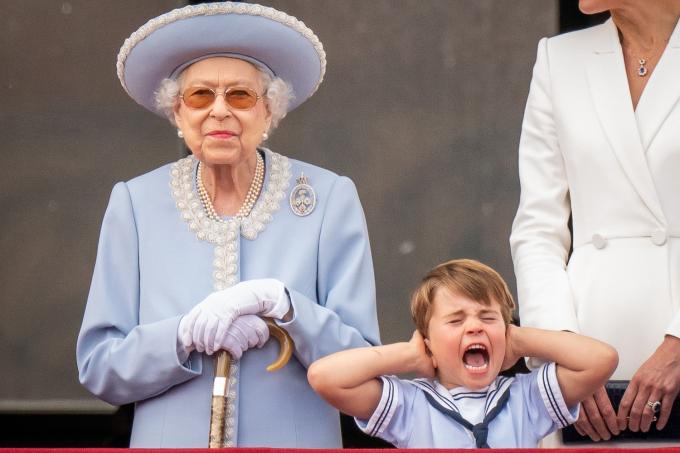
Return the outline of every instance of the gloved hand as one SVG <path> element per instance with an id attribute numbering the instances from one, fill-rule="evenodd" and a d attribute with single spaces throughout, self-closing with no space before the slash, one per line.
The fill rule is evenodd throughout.
<path id="1" fill-rule="evenodd" d="M 261 348 L 269 338 L 269 329 L 265 322 L 258 315 L 244 315 L 235 319 L 224 334 L 221 337 L 216 335 L 213 351 L 205 350 L 210 355 L 214 351 L 222 349 L 228 351 L 234 359 L 239 359 L 246 350 L 254 347 Z"/>
<path id="2" fill-rule="evenodd" d="M 275 279 L 260 279 L 241 282 L 227 289 L 211 293 L 180 320 L 178 334 L 181 344 L 188 350 L 195 349 L 201 352 L 213 353 L 216 343 L 216 338 L 224 336 L 234 320 L 240 316 L 248 314 L 253 314 L 280 319 L 290 310 L 290 300 L 282 282 Z"/>

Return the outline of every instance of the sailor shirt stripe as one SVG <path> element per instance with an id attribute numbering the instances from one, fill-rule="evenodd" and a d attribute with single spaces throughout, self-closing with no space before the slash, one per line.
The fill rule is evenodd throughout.
<path id="1" fill-rule="evenodd" d="M 419 379 L 411 382 L 413 384 L 421 388 L 430 394 L 443 405 L 454 411 L 459 412 L 458 407 L 450 399 L 443 395 L 437 390 L 436 386 L 432 384 L 429 380 Z"/>
<path id="2" fill-rule="evenodd" d="M 503 376 L 498 376 L 496 383 L 496 387 L 488 393 L 488 398 L 486 402 L 484 412 L 488 413 L 490 409 L 498 400 L 497 395 L 504 393 L 500 391 L 503 390 L 511 383 L 513 379 Z"/>
<path id="3" fill-rule="evenodd" d="M 452 399 L 457 401 L 465 399 L 483 399 L 487 397 L 486 393 L 475 393 L 471 392 L 469 393 L 461 394 L 453 396 L 452 395 Z"/>
<path id="4" fill-rule="evenodd" d="M 538 386 L 546 408 L 549 414 L 553 420 L 559 427 L 564 428 L 575 421 L 575 417 L 572 416 L 563 400 L 556 375 L 556 365 L 553 363 L 547 363 L 541 366 L 538 376 Z"/>
<path id="5" fill-rule="evenodd" d="M 395 403 L 398 397 L 398 389 L 389 377 L 385 376 L 381 376 L 380 379 L 382 380 L 384 388 L 379 406 L 380 412 L 372 416 L 366 429 L 371 436 L 379 436 L 389 422 L 394 411 Z M 373 423 L 372 427 L 369 425 Z"/>

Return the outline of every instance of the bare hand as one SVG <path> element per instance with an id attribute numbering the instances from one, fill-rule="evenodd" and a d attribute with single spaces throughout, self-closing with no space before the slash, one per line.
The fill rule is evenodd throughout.
<path id="1" fill-rule="evenodd" d="M 416 361 L 414 365 L 413 370 L 418 376 L 431 378 L 435 376 L 435 369 L 430 355 L 428 349 L 422 336 L 418 330 L 415 330 L 409 343 L 410 346 L 413 347 L 416 352 Z"/>
<path id="2" fill-rule="evenodd" d="M 521 328 L 511 324 L 506 326 L 506 343 L 505 354 L 501 369 L 503 371 L 508 369 L 515 365 L 522 356 L 517 353 L 513 347 L 513 341 L 517 334 Z"/>
<path id="3" fill-rule="evenodd" d="M 643 364 L 634 375 L 621 400 L 618 413 L 618 423 L 621 430 L 627 427 L 632 431 L 636 432 L 640 430 L 646 432 L 650 429 L 651 423 L 658 417 L 656 427 L 659 431 L 664 428 L 667 422 L 675 399 L 680 389 L 680 339 L 674 336 L 666 335 L 663 342 L 657 349 Z M 656 415 L 651 405 L 657 401 L 661 402 L 660 412 Z"/>
<path id="4" fill-rule="evenodd" d="M 600 387 L 595 393 L 581 402 L 581 408 L 578 420 L 575 422 L 574 427 L 580 435 L 590 437 L 593 441 L 608 440 L 614 435 L 618 435 L 620 431 L 617 421 L 617 417 L 604 387 Z"/>

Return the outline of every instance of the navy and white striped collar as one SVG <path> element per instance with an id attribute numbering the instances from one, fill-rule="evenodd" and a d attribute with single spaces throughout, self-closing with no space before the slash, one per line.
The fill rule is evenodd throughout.
<path id="1" fill-rule="evenodd" d="M 433 397 L 433 401 L 440 405 L 444 408 L 452 410 L 459 414 L 461 413 L 457 401 L 466 398 L 485 399 L 484 412 L 485 416 L 496 407 L 502 395 L 508 391 L 510 386 L 514 381 L 515 377 L 499 376 L 486 388 L 478 391 L 472 391 L 462 387 L 456 388 L 453 392 L 448 390 L 439 382 L 435 379 L 421 378 L 408 381 Z"/>

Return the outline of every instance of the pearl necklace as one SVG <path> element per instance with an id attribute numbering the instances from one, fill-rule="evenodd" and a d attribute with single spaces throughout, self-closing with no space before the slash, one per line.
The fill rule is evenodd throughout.
<path id="1" fill-rule="evenodd" d="M 241 219 L 247 217 L 252 210 L 258 198 L 262 188 L 264 179 L 264 160 L 259 152 L 256 152 L 257 158 L 254 176 L 243 203 L 235 215 L 235 217 Z M 199 195 L 207 215 L 210 219 L 221 222 L 226 222 L 215 210 L 209 195 L 203 183 L 202 176 L 202 162 L 199 162 L 197 172 L 197 186 Z"/>

